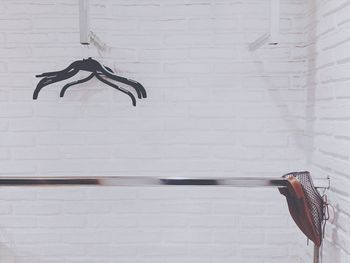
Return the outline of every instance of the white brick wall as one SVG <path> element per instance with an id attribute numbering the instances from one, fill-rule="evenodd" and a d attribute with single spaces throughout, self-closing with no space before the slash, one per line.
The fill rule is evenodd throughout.
<path id="1" fill-rule="evenodd" d="M 326 240 L 324 246 L 324 262 L 350 262 L 350 211 L 349 144 L 349 106 L 350 100 L 348 83 L 349 85 L 349 37 L 350 5 L 349 1 L 322 1 L 314 0 L 309 2 L 309 6 L 307 14 L 308 22 L 306 29 L 308 36 L 308 72 L 306 80 L 307 94 L 307 116 L 310 124 L 307 130 L 310 141 L 309 153 L 310 167 L 313 173 L 323 176 L 331 176 L 332 189 L 329 193 L 329 198 L 335 209 L 334 223 L 328 225 L 326 233 Z"/>
<path id="2" fill-rule="evenodd" d="M 295 48 L 305 44 L 305 2 L 301 0 L 282 0 L 281 41 L 278 46 L 266 46 L 254 52 L 248 51 L 248 44 L 267 31 L 269 14 L 268 2 L 261 0 L 201 0 L 143 1 L 139 0 L 91 1 L 91 26 L 93 31 L 109 48 L 100 52 L 93 46 L 83 48 L 79 43 L 77 1 L 1 0 L 0 8 L 0 173 L 31 175 L 72 175 L 125 174 L 195 176 L 279 176 L 292 170 L 304 170 L 307 164 L 304 143 L 306 90 L 305 82 L 306 48 Z M 100 263 L 125 262 L 192 262 L 247 262 L 251 263 L 302 262 L 306 249 L 298 244 L 305 240 L 289 217 L 284 199 L 277 190 L 263 189 L 195 188 L 92 188 L 77 187 L 73 188 L 4 188 L 0 190 L 0 262 Z M 34 74 L 65 68 L 71 61 L 92 56 L 115 69 L 119 74 L 136 79 L 145 85 L 149 96 L 133 108 L 128 97 L 96 81 L 68 90 L 64 99 L 59 98 L 60 83 L 44 88 L 36 102 L 31 99 L 37 80 Z M 345 85 L 339 84 L 339 95 L 346 98 Z M 333 116 L 341 111 L 326 111 L 321 107 L 320 112 Z M 339 79 L 345 76 L 346 69 L 339 65 Z M 338 220 L 346 221 L 346 212 L 339 214 Z M 346 240 L 345 230 L 341 230 L 339 240 Z M 318 76 L 326 79 L 330 74 L 326 71 Z M 337 140 L 344 141 L 344 135 Z"/>

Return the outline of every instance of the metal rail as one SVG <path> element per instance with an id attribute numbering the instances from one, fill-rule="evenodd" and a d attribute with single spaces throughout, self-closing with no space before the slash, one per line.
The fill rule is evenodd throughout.
<path id="1" fill-rule="evenodd" d="M 209 177 L 205 178 L 191 177 L 160 177 L 138 176 L 87 176 L 83 177 L 79 176 L 60 176 L 62 177 L 46 176 L 31 177 L 21 176 L 11 176 L 1 177 L 0 175 L 0 186 L 45 186 L 54 185 L 58 186 L 71 185 L 84 185 L 107 186 L 216 186 L 239 187 L 286 187 L 286 179 L 280 178 L 252 177 Z M 329 178 L 314 179 L 315 188 L 329 188 Z"/>
<path id="2" fill-rule="evenodd" d="M 287 184 L 286 179 L 280 178 L 252 177 L 217 177 L 208 178 L 186 177 L 159 177 L 137 176 L 99 176 L 91 177 L 87 176 L 83 177 L 71 176 L 57 177 L 45 176 L 35 177 L 15 176 L 1 177 L 0 175 L 0 186 L 72 186 L 78 186 L 82 185 L 89 186 L 209 186 L 244 187 L 286 187 Z M 330 185 L 330 178 L 318 178 L 313 180 L 316 188 L 329 189 Z M 314 249 L 313 263 L 319 263 L 319 249 L 315 244 Z"/>

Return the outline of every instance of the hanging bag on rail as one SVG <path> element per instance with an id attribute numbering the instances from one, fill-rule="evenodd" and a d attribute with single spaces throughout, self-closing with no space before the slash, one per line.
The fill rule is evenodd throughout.
<path id="1" fill-rule="evenodd" d="M 296 172 L 292 173 L 288 173 L 282 177 L 286 178 L 288 183 L 286 188 L 279 188 L 280 193 L 286 197 L 290 214 L 297 225 L 300 229 L 309 239 L 313 241 L 316 246 L 320 247 L 323 237 L 323 228 L 322 226 L 325 222 L 325 206 L 327 205 L 322 197 L 314 186 L 309 172 Z"/>

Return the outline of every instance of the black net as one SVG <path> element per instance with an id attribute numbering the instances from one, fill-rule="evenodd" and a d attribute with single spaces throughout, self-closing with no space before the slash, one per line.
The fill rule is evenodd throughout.
<path id="1" fill-rule="evenodd" d="M 302 187 L 307 205 L 310 212 L 313 225 L 315 232 L 321 241 L 323 237 L 323 224 L 325 219 L 324 214 L 324 201 L 322 197 L 318 191 L 313 184 L 313 182 L 309 172 L 305 171 L 306 172 L 295 172 L 287 174 L 282 177 L 287 178 L 291 176 L 296 178 L 300 183 Z"/>

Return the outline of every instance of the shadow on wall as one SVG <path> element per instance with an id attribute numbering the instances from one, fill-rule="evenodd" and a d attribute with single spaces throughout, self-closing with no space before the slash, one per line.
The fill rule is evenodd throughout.
<path id="1" fill-rule="evenodd" d="M 307 98 L 306 127 L 306 133 L 309 143 L 309 148 L 306 152 L 309 166 L 320 174 L 329 174 L 334 177 L 333 181 L 337 181 L 335 169 L 338 157 L 331 151 L 336 151 L 337 143 L 331 137 L 327 138 L 330 145 L 334 143 L 333 149 L 328 149 L 331 153 L 327 155 L 323 155 L 319 149 L 319 145 L 316 142 L 322 132 L 318 127 L 323 118 L 328 116 L 318 115 L 317 110 L 321 103 L 318 97 L 318 90 L 322 88 L 322 83 L 321 74 L 323 54 L 325 51 L 323 40 L 327 41 L 329 31 L 334 41 L 333 45 L 336 46 L 338 34 L 332 30 L 328 28 L 326 33 L 324 28 L 325 24 L 323 20 L 328 19 L 326 15 L 320 15 L 326 12 L 331 13 L 328 9 L 332 6 L 324 4 L 328 2 L 318 1 L 314 0 L 309 2 L 307 14 L 308 24 L 306 30 L 307 30 L 308 42 L 305 46 L 306 50 L 307 64 L 306 78 Z M 336 204 L 334 208 L 334 220 L 328 222 L 326 228 L 326 233 L 323 246 L 323 252 L 324 262 L 348 262 L 344 253 L 346 250 L 346 244 L 342 234 L 343 229 L 341 226 L 343 222 L 340 222 L 340 216 L 344 211 L 345 208 Z M 330 203 L 337 202 L 339 189 L 330 188 L 329 195 Z M 320 168 L 319 165 L 326 163 L 324 168 Z M 333 9 L 337 4 L 335 2 Z M 326 85 L 330 88 L 330 84 Z"/>
<path id="2" fill-rule="evenodd" d="M 315 107 L 316 85 L 316 71 L 315 73 L 316 63 L 315 57 L 316 51 L 316 43 L 312 41 L 316 38 L 316 29 L 310 30 L 311 27 L 317 27 L 317 22 L 316 11 L 310 14 L 308 18 L 308 37 L 306 41 L 310 41 L 303 46 L 306 50 L 306 59 L 307 66 L 305 74 L 305 83 L 307 96 L 306 97 L 306 115 L 305 122 L 306 120 L 305 132 L 307 144 L 306 152 L 307 162 L 310 166 L 314 145 L 314 136 Z"/>
<path id="3" fill-rule="evenodd" d="M 15 244 L 14 238 L 11 233 L 5 230 L 4 231 L 4 227 L 0 226 L 0 262 L 3 263 L 7 263 L 30 262 L 43 262 L 32 253 L 30 252 L 30 248 L 26 249 L 24 250 L 26 251 L 21 251 Z"/>
<path id="4" fill-rule="evenodd" d="M 5 230 L 4 230 L 2 226 L 1 225 L 0 236 L 0 262 L 3 263 L 16 263 L 18 260 L 18 258 L 16 254 L 15 253 L 15 249 L 16 248 L 12 247 L 14 243 L 14 239 L 13 239 L 11 234 Z"/>
<path id="5" fill-rule="evenodd" d="M 3 263 L 16 263 L 16 259 L 17 257 L 14 252 L 10 247 L 5 245 L 6 244 L 0 244 L 0 261 Z"/>
<path id="6" fill-rule="evenodd" d="M 331 242 L 327 242 L 324 246 L 324 251 L 334 250 L 334 252 L 332 253 L 324 253 L 326 262 L 342 262 L 341 259 L 340 255 L 341 253 L 341 249 L 334 246 Z M 335 243 L 340 243 L 338 229 L 337 227 L 331 227 L 333 228 L 328 227 L 328 231 L 327 236 Z M 334 218 L 331 225 L 335 226 L 339 225 L 339 205 L 337 204 L 334 208 Z M 328 257 L 329 254 L 331 258 Z"/>
<path id="7" fill-rule="evenodd" d="M 267 88 L 266 93 L 269 97 L 271 99 L 271 103 L 278 108 L 280 115 L 280 119 L 284 121 L 285 126 L 291 133 L 291 139 L 300 150 L 302 150 L 301 153 L 305 151 L 305 144 L 304 131 L 305 127 L 299 124 L 303 123 L 300 120 L 304 117 L 300 115 L 300 109 L 296 110 L 298 108 L 293 100 L 289 101 L 285 99 L 287 97 L 282 95 L 286 93 L 286 89 L 280 90 L 280 87 L 277 87 L 272 78 L 272 76 L 266 74 L 269 70 L 264 64 L 264 59 L 260 57 L 257 52 L 253 52 L 255 60 L 259 63 L 255 63 L 257 69 L 263 77 L 261 78 L 264 82 Z M 294 108 L 294 112 L 292 111 Z"/>

